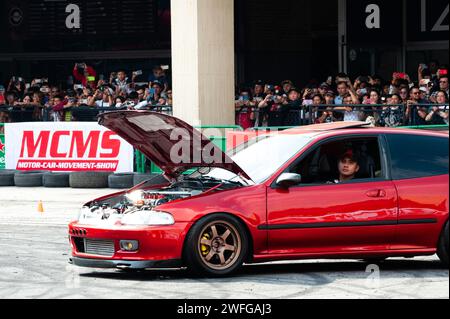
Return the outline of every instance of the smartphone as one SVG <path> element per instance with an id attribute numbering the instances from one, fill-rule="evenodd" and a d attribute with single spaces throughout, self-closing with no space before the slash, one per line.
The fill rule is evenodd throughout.
<path id="1" fill-rule="evenodd" d="M 170 68 L 170 66 L 168 65 L 161 65 L 161 68 L 166 71 L 167 70 L 171 69 Z"/>
<path id="2" fill-rule="evenodd" d="M 93 76 L 88 76 L 87 79 L 89 82 L 93 82 L 97 79 Z"/>
<path id="3" fill-rule="evenodd" d="M 151 88 L 150 91 L 150 96 L 153 97 L 154 97 L 154 96 L 156 92 L 157 91 L 153 88 Z"/>
<path id="4" fill-rule="evenodd" d="M 43 83 L 42 79 L 35 79 L 35 83 L 38 84 L 42 84 Z"/>
<path id="5" fill-rule="evenodd" d="M 103 81 L 104 79 L 104 75 L 102 74 L 99 75 L 99 80 Z"/>
<path id="6" fill-rule="evenodd" d="M 143 71 L 141 70 L 137 70 L 139 71 L 135 71 L 134 74 L 134 75 L 139 76 L 143 74 Z"/>
<path id="7" fill-rule="evenodd" d="M 84 89 L 84 86 L 79 84 L 75 84 L 77 85 L 74 85 L 74 90 L 83 89 Z"/>

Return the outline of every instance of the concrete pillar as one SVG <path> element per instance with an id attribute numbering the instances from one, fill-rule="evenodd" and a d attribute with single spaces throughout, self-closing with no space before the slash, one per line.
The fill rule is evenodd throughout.
<path id="1" fill-rule="evenodd" d="M 235 55 L 234 48 L 234 0 L 171 0 L 172 40 L 172 67 L 174 116 L 178 117 L 193 125 L 229 125 L 235 123 L 234 108 L 234 95 L 235 73 L 234 59 Z"/>

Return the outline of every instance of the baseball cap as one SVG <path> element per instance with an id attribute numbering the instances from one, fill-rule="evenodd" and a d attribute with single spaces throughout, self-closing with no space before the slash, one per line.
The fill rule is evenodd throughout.
<path id="1" fill-rule="evenodd" d="M 324 94 L 327 96 L 335 96 L 335 93 L 332 91 L 328 91 Z"/>
<path id="2" fill-rule="evenodd" d="M 339 160 L 342 160 L 347 158 L 353 161 L 354 162 L 359 163 L 359 158 L 356 152 L 352 149 L 347 149 L 339 158 Z"/>

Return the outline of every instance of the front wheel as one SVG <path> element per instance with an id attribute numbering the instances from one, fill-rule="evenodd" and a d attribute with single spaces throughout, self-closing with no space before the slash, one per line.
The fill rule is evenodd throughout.
<path id="1" fill-rule="evenodd" d="M 217 214 L 206 217 L 193 226 L 187 237 L 184 252 L 184 258 L 189 270 L 197 274 L 204 274 L 208 276 L 217 277 L 230 275 L 241 267 L 248 253 L 248 237 L 244 227 L 238 220 L 231 216 L 224 214 Z"/>
<path id="2" fill-rule="evenodd" d="M 448 221 L 442 233 L 439 241 L 438 250 L 438 255 L 445 267 L 448 268 L 449 266 L 449 224 Z"/>

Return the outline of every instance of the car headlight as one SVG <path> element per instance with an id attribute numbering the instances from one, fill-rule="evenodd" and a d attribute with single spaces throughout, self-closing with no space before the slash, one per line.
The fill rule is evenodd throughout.
<path id="1" fill-rule="evenodd" d="M 168 213 L 164 212 L 145 210 L 134 212 L 134 213 L 124 215 L 121 220 L 121 223 L 125 225 L 142 225 L 155 226 L 174 225 L 175 221 L 172 215 Z"/>
<path id="2" fill-rule="evenodd" d="M 130 193 L 128 193 L 125 195 L 128 200 L 130 201 L 134 204 L 136 204 L 138 201 L 143 199 L 143 191 L 141 190 L 137 190 Z"/>
<path id="3" fill-rule="evenodd" d="M 78 222 L 86 216 L 86 214 L 90 213 L 90 208 L 89 208 L 85 206 L 85 207 L 82 208 L 75 214 L 74 219 L 73 221 Z"/>

